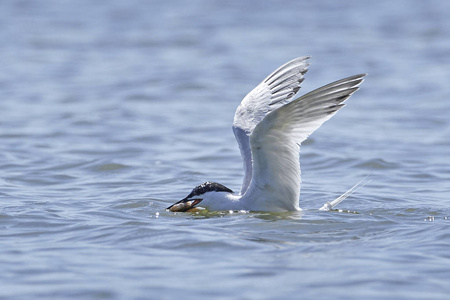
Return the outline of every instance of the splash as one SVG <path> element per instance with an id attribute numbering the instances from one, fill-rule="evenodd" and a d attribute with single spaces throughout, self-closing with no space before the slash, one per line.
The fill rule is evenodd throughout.
<path id="1" fill-rule="evenodd" d="M 369 177 L 367 176 L 360 181 L 347 191 L 343 194 L 334 200 L 330 202 L 326 202 L 319 210 L 324 211 L 328 211 L 332 209 L 344 200 L 350 196 L 358 189 L 364 186 L 369 183 L 372 180 L 367 178 Z"/>

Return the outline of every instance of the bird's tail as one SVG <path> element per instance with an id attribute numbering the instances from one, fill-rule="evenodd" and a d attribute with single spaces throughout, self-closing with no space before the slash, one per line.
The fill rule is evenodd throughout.
<path id="1" fill-rule="evenodd" d="M 372 180 L 366 176 L 351 188 L 343 194 L 334 200 L 330 202 L 326 202 L 319 210 L 324 211 L 328 211 L 332 209 L 355 192 L 358 189 L 364 186 L 370 182 Z"/>

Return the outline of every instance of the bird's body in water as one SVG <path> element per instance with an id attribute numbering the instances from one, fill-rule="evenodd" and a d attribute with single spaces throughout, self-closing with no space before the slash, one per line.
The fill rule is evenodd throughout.
<path id="1" fill-rule="evenodd" d="M 188 196 L 167 208 L 172 211 L 186 211 L 198 206 L 206 208 L 210 211 L 234 210 L 282 212 L 300 210 L 299 203 L 301 178 L 299 156 L 301 143 L 312 133 L 344 106 L 344 102 L 359 88 L 365 74 L 355 75 L 326 85 L 296 99 L 293 98 L 299 89 L 310 64 L 306 62 L 309 57 L 300 57 L 289 62 L 278 68 L 265 79 L 243 99 L 236 111 L 233 124 L 233 130 L 238 143 L 244 163 L 244 178 L 240 193 L 236 193 L 221 184 L 213 182 L 207 182 L 194 188 Z"/>

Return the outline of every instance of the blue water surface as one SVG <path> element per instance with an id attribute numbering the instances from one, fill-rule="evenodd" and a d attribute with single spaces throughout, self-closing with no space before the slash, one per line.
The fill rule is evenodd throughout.
<path id="1" fill-rule="evenodd" d="M 450 85 L 450 1 L 212 1 L 200 0 L 188 1 L 11 1 L 0 1 L 0 280 L 0 299 L 202 299 L 448 299 L 450 292 L 450 161 Z M 292 58 L 311 54 L 311 66 L 300 94 L 352 74 L 369 73 L 361 89 L 347 102 L 347 106 L 319 129 L 301 146 L 302 186 L 300 205 L 304 211 L 278 214 L 253 212 L 171 213 L 164 208 L 187 195 L 194 186 L 211 179 L 239 191 L 242 178 L 242 162 L 231 128 L 234 112 L 243 97 L 274 69 Z M 321 212 L 316 209 L 340 195 L 366 176 L 372 181 L 339 205 L 337 211 Z"/>

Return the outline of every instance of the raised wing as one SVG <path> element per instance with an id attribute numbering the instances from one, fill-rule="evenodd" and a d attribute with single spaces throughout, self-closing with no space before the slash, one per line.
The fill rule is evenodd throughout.
<path id="1" fill-rule="evenodd" d="M 255 207 L 262 210 L 273 211 L 300 210 L 298 206 L 301 182 L 299 157 L 300 145 L 307 137 L 344 106 L 343 102 L 353 94 L 361 83 L 365 74 L 361 74 L 343 79 L 317 89 L 271 112 L 256 126 L 250 137 L 250 144 L 253 157 L 253 173 L 250 185 L 241 201 L 245 201 L 245 206 L 250 208 Z"/>
<path id="2" fill-rule="evenodd" d="M 293 60 L 280 67 L 272 73 L 248 94 L 242 101 L 235 113 L 233 125 L 233 131 L 239 146 L 244 163 L 244 178 L 241 190 L 241 194 L 245 193 L 252 177 L 252 161 L 249 137 L 259 122 L 269 113 L 291 101 L 300 88 L 300 84 L 304 79 L 303 75 L 307 72 L 309 64 L 306 61 L 309 57 L 304 56 Z"/>

